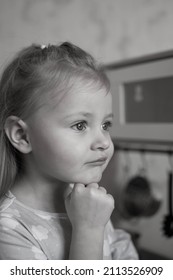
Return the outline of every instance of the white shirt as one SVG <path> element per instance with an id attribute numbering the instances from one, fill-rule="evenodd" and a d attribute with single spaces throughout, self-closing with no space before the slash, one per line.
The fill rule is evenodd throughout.
<path id="1" fill-rule="evenodd" d="M 70 222 L 66 213 L 50 213 L 33 209 L 26 206 L 17 200 L 15 196 L 10 191 L 0 200 L 0 259 L 3 260 L 13 259 L 50 260 L 59 260 L 68 259 L 72 230 Z M 103 254 L 105 259 L 139 259 L 136 250 L 131 241 L 130 235 L 124 231 L 119 229 L 114 229 L 110 220 L 105 228 Z"/>

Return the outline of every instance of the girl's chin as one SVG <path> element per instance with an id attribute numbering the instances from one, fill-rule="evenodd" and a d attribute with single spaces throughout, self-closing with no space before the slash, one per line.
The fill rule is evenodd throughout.
<path id="1" fill-rule="evenodd" d="M 83 181 L 79 183 L 84 183 L 82 184 L 87 185 L 93 183 L 99 183 L 102 177 L 102 174 L 97 174 L 97 176 L 91 176 L 87 178 L 85 178 L 82 180 Z"/>
<path id="2" fill-rule="evenodd" d="M 86 172 L 84 172 L 78 176 L 78 174 L 76 174 L 72 177 L 69 179 L 68 177 L 68 183 L 70 180 L 70 183 L 80 183 L 86 185 L 90 184 L 91 183 L 99 183 L 102 177 L 103 169 L 102 171 L 99 167 L 99 169 L 92 171 L 94 170 L 90 170 Z"/>

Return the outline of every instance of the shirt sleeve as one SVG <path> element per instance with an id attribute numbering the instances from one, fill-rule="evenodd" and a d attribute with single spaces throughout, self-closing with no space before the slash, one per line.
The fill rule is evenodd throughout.
<path id="1" fill-rule="evenodd" d="M 138 258 L 138 254 L 135 247 L 132 242 L 130 234 L 129 234 L 123 230 L 119 229 L 114 229 L 113 225 L 112 225 L 111 221 L 109 221 L 106 229 L 106 233 L 109 244 L 109 245 L 111 252 L 112 259 L 114 260 L 118 259 L 119 260 L 137 260 Z"/>
<path id="2" fill-rule="evenodd" d="M 13 217 L 7 214 L 7 215 L 0 216 L 0 259 L 3 260 L 25 260 L 29 259 L 32 260 L 43 260 L 47 259 L 46 255 L 44 253 L 41 249 L 25 226 L 19 221 Z"/>

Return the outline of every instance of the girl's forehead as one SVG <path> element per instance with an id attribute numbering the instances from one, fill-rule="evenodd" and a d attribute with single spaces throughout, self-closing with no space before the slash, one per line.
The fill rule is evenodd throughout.
<path id="1" fill-rule="evenodd" d="M 59 114 L 64 115 L 70 112 L 75 112 L 85 110 L 87 109 L 99 111 L 100 110 L 111 110 L 112 102 L 111 94 L 107 91 L 106 87 L 99 85 L 95 83 L 88 83 L 81 82 L 83 83 L 76 83 L 71 86 L 61 90 L 57 87 L 52 91 L 47 94 L 44 101 L 43 111 L 48 112 L 48 114 L 54 114 L 58 115 Z"/>
<path id="2" fill-rule="evenodd" d="M 84 88 L 77 89 L 77 88 L 71 91 L 64 94 L 60 101 L 59 101 L 57 105 L 59 108 L 62 107 L 66 106 L 73 107 L 73 106 L 78 107 L 83 106 L 87 106 L 87 104 L 91 104 L 90 105 L 94 104 L 94 106 L 100 104 L 106 105 L 108 100 L 111 98 L 111 94 L 106 92 L 106 89 L 104 88 L 99 88 L 101 89 L 95 88 L 88 88 L 82 87 Z"/>
<path id="3" fill-rule="evenodd" d="M 102 89 L 91 89 L 86 90 L 84 89 L 68 92 L 61 96 L 57 96 L 57 101 L 55 97 L 54 100 L 49 100 L 49 104 L 47 104 L 40 109 L 42 110 L 37 111 L 36 114 L 40 120 L 62 120 L 67 119 L 69 120 L 78 116 L 93 117 L 103 118 L 108 115 L 112 115 L 112 97 L 110 92 L 107 93 L 106 89 L 100 88 Z"/>
<path id="4" fill-rule="evenodd" d="M 65 117 L 68 115 L 86 114 L 95 115 L 99 114 L 100 115 L 110 114 L 112 111 L 112 100 L 111 95 L 109 92 L 108 94 L 103 90 L 99 90 L 95 91 L 87 91 L 76 92 L 68 93 L 61 101 L 58 105 L 57 108 L 56 113 L 60 116 Z"/>

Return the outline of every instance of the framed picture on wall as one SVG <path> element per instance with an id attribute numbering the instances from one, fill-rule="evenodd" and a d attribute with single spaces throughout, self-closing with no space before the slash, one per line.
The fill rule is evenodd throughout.
<path id="1" fill-rule="evenodd" d="M 114 121 L 112 131 L 112 137 L 118 140 L 120 139 L 124 140 L 139 141 L 173 143 L 173 51 L 164 53 L 158 54 L 126 61 L 105 66 L 106 72 L 111 84 L 111 90 L 113 97 L 113 105 Z"/>

